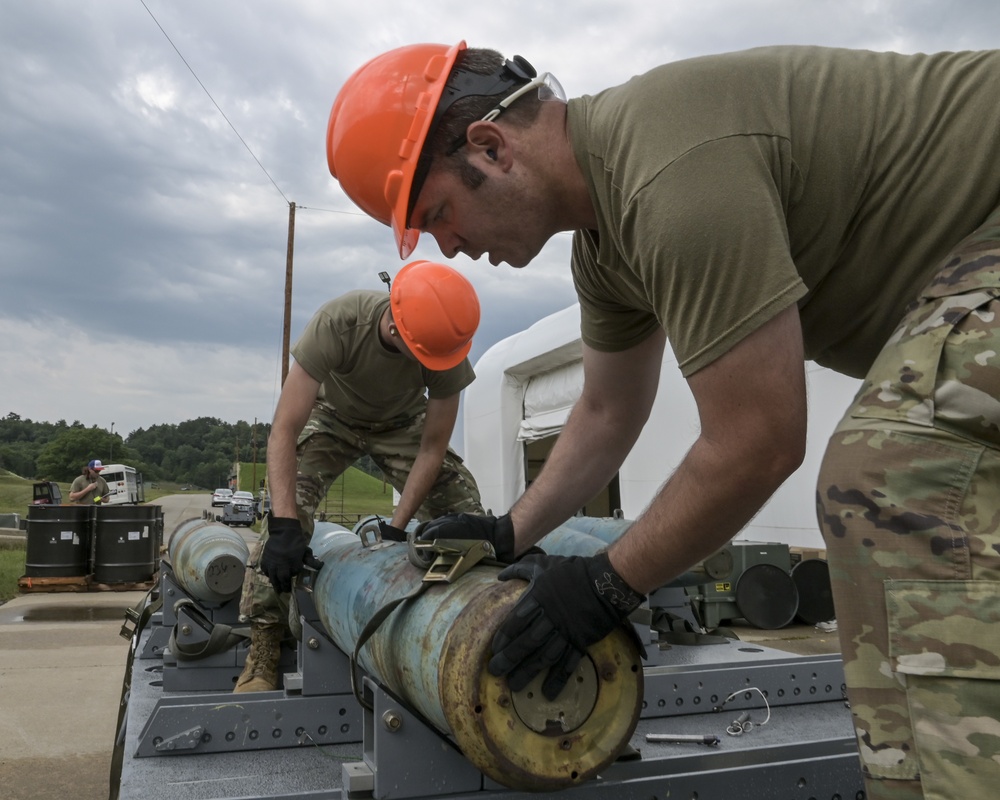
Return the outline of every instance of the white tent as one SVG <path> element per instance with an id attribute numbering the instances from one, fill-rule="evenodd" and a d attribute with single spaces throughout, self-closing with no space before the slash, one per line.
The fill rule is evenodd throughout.
<path id="1" fill-rule="evenodd" d="M 573 305 L 492 346 L 476 363 L 477 380 L 466 390 L 464 402 L 464 448 L 466 462 L 478 481 L 485 507 L 498 514 L 505 513 L 522 493 L 532 473 L 533 453 L 545 454 L 568 417 L 583 384 L 578 305 Z M 737 538 L 755 541 L 783 542 L 798 547 L 823 548 L 815 517 L 815 480 L 826 441 L 860 383 L 809 362 L 806 366 L 810 401 L 807 454 L 803 464 Z M 698 419 L 694 400 L 669 348 L 665 354 L 657 397 L 647 424 L 619 472 L 616 491 L 611 497 L 627 519 L 637 517 L 690 448 L 698 433 Z"/>

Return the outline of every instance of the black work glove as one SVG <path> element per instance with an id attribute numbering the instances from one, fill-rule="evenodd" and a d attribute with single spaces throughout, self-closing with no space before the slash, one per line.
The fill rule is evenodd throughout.
<path id="1" fill-rule="evenodd" d="M 378 522 L 379 534 L 382 540 L 399 542 L 403 542 L 407 541 L 407 532 L 394 526 L 378 517 Z"/>
<path id="2" fill-rule="evenodd" d="M 549 668 L 541 690 L 550 702 L 560 694 L 588 647 L 604 638 L 643 602 L 644 596 L 634 591 L 614 570 L 605 551 L 593 556 L 526 556 L 500 573 L 498 580 L 519 578 L 529 581 L 531 585 L 502 623 L 492 642 L 493 655 L 488 665 L 489 672 L 496 676 L 506 675 L 511 691 L 521 691 L 540 671 Z"/>
<path id="3" fill-rule="evenodd" d="M 314 557 L 309 547 L 307 538 L 297 518 L 275 518 L 269 511 L 268 516 L 268 538 L 265 543 L 259 565 L 262 572 L 266 575 L 277 592 L 282 593 L 290 592 L 292 588 L 292 578 L 303 570 L 306 565 L 314 569 L 319 569 L 323 563 Z"/>
<path id="4" fill-rule="evenodd" d="M 506 514 L 498 518 L 491 515 L 477 515 L 464 513 L 446 515 L 422 524 L 419 529 L 418 539 L 425 542 L 440 539 L 486 540 L 493 545 L 497 560 L 511 564 L 515 559 L 515 551 L 514 530 L 510 515 Z"/>

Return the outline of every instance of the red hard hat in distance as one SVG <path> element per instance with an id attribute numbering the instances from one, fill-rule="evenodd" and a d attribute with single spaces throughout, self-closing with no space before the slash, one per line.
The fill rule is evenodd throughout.
<path id="1" fill-rule="evenodd" d="M 471 283 L 458 271 L 444 264 L 426 261 L 415 261 L 404 266 L 391 283 L 390 304 L 394 322 L 404 342 L 421 364 L 435 371 L 447 370 L 460 364 L 470 352 L 473 338 L 480 320 L 480 307 L 477 295 Z"/>
<path id="2" fill-rule="evenodd" d="M 327 159 L 331 174 L 339 181 L 344 191 L 363 211 L 392 228 L 401 258 L 407 258 L 416 246 L 420 232 L 408 227 L 407 212 L 415 170 L 436 109 L 457 56 L 467 46 L 463 41 L 453 46 L 438 44 L 416 44 L 395 49 L 370 60 L 351 75 L 340 90 L 331 109 L 326 138 Z"/>

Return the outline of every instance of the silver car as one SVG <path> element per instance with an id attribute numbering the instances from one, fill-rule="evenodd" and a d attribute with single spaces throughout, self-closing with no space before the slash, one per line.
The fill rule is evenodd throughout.
<path id="1" fill-rule="evenodd" d="M 256 521 L 256 505 L 252 494 L 244 491 L 235 492 L 230 501 L 225 506 L 219 521 L 229 525 L 241 525 L 250 526 Z"/>

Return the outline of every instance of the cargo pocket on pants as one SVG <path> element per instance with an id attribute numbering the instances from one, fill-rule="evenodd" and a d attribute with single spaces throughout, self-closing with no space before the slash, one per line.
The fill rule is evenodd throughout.
<path id="1" fill-rule="evenodd" d="M 889 649 L 893 670 L 903 678 L 920 777 L 926 797 L 989 797 L 1000 782 L 1000 584 L 992 581 L 940 581 L 904 580 L 885 582 L 889 632 Z"/>
<path id="2" fill-rule="evenodd" d="M 991 295 L 982 293 L 974 297 L 924 299 L 907 314 L 873 363 L 848 412 L 848 416 L 857 419 L 893 420 L 923 427 L 933 427 L 935 414 L 934 398 L 942 352 L 946 341 L 955 326 L 970 310 L 968 303 L 982 304 L 992 299 Z"/>

